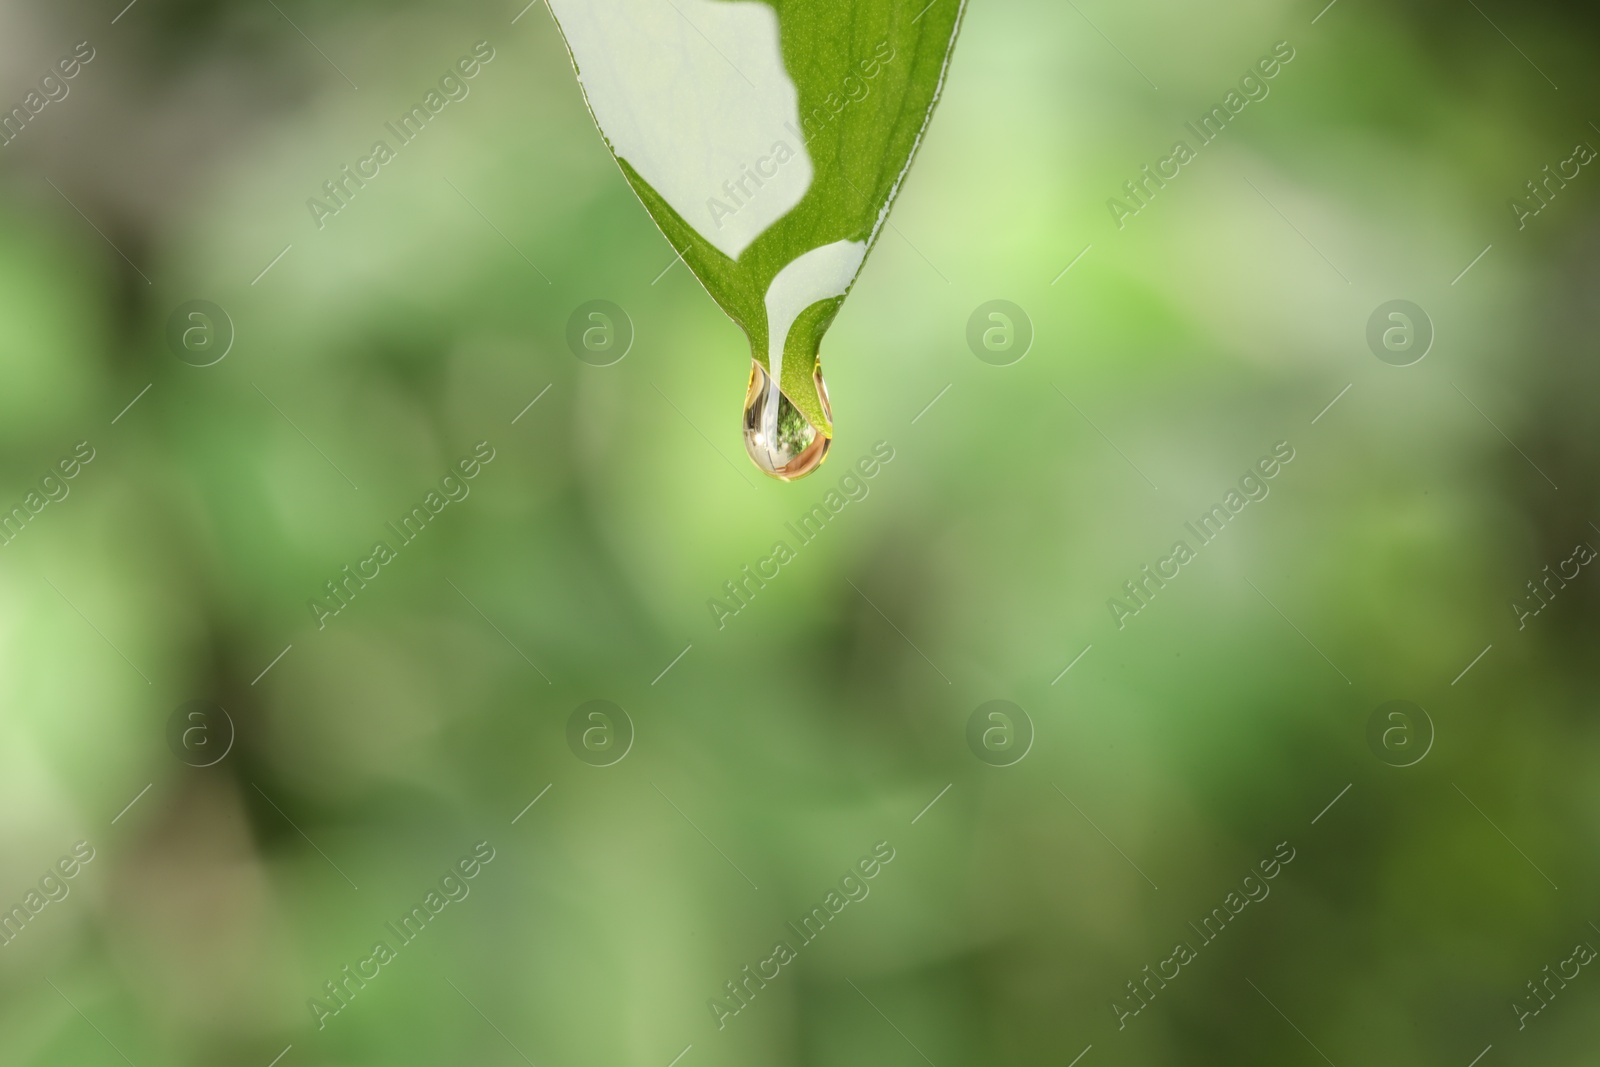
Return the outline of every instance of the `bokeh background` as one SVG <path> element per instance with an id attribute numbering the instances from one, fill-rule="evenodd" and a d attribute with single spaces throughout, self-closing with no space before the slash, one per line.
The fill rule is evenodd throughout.
<path id="1" fill-rule="evenodd" d="M 1520 626 L 1513 604 L 1584 541 L 1599 546 L 1594 405 L 1599 173 L 1587 165 L 1521 230 L 1509 201 L 1582 142 L 1598 146 L 1594 11 L 1581 5 L 1468 2 L 974 3 L 918 165 L 823 350 L 839 433 L 827 466 L 793 486 L 760 478 L 737 437 L 749 348 L 656 232 L 603 147 L 544 5 L 73 0 L 0 6 L 0 103 L 9 110 L 81 41 L 95 57 L 0 153 L 0 503 L 19 504 L 82 441 L 95 457 L 0 550 L 0 907 L 20 906 L 80 840 L 94 855 L 0 950 L 0 1061 L 44 1065 L 768 1064 L 1484 1064 L 1593 1062 L 1600 977 L 1585 967 L 1520 1027 L 1514 1003 L 1600 931 L 1594 578 L 1587 567 Z M 1296 452 L 1270 487 L 1120 630 L 1106 604 L 1280 441 Z M 1283 40 L 1296 57 L 1200 156 L 1119 230 L 1105 204 Z M 305 204 L 480 41 L 495 56 L 415 141 L 319 228 Z M 708 1005 L 881 841 L 896 855 L 854 902 L 720 1030 Z M 721 629 L 707 605 L 881 441 L 895 457 Z M 323 627 L 308 605 L 483 440 L 495 459 Z M 323 1026 L 308 1003 L 483 841 L 495 859 Z M 1112 1005 L 1283 841 L 1296 858 L 1122 1029 Z M 1420 305 L 1436 336 L 1425 359 L 1397 368 L 1368 348 L 1368 317 L 1393 298 Z M 565 341 L 573 309 L 600 298 L 626 310 L 633 343 L 610 367 L 579 361 Z M 968 317 L 996 298 L 1024 309 L 1034 340 L 1021 361 L 993 367 L 968 348 Z M 167 338 L 174 310 L 197 299 L 223 308 L 235 337 L 221 362 L 197 368 Z M 597 698 L 621 707 L 609 763 L 567 740 L 574 709 Z M 1019 706 L 1006 759 L 967 744 L 973 710 L 994 699 Z M 170 740 L 174 712 L 191 700 L 225 708 L 187 748 Z M 1376 746 L 1368 722 L 1391 699 L 1427 710 Z"/>

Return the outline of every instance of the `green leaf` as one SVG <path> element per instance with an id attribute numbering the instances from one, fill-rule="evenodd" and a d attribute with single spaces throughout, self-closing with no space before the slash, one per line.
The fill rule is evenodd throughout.
<path id="1" fill-rule="evenodd" d="M 823 434 L 833 433 L 812 379 L 819 345 L 886 219 L 941 91 L 966 0 L 769 0 L 550 0 L 597 124 L 631 185 L 661 230 L 723 309 L 748 335 L 754 358 L 769 370 L 779 361 L 781 389 Z"/>

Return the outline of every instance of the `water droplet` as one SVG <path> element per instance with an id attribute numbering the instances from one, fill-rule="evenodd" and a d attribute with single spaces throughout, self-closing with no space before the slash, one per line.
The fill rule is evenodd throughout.
<path id="1" fill-rule="evenodd" d="M 770 476 L 786 481 L 804 477 L 821 465 L 831 444 L 831 439 L 817 429 L 781 390 L 758 361 L 753 360 L 743 415 L 743 435 L 747 452 L 756 466 Z M 824 411 L 831 420 L 831 409 L 819 363 L 814 373 L 814 379 Z"/>

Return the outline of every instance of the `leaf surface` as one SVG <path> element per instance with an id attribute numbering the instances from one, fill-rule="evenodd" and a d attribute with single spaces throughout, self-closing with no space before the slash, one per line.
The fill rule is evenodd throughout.
<path id="1" fill-rule="evenodd" d="M 820 342 L 883 227 L 942 89 L 966 0 L 752 0 L 550 0 L 595 120 L 631 185 L 661 230 L 719 305 L 748 334 L 754 358 L 771 372 L 778 363 L 781 388 L 816 427 L 832 435 L 812 378 Z"/>

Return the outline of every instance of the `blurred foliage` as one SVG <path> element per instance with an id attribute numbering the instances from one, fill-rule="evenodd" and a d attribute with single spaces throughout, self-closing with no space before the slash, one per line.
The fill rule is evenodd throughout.
<path id="1" fill-rule="evenodd" d="M 6 744 L 0 747 L 0 908 L 18 904 L 81 839 L 97 854 L 0 952 L 0 1060 L 21 1064 L 268 1064 L 466 1063 L 642 1064 L 836 1063 L 938 1064 L 1133 1063 L 1315 1062 L 1390 1064 L 1592 1060 L 1597 979 L 1584 973 L 1521 1031 L 1510 1003 L 1595 930 L 1595 583 L 1586 571 L 1522 630 L 1508 605 L 1582 539 L 1594 543 L 1597 200 L 1588 168 L 1520 232 L 1507 200 L 1595 131 L 1592 7 L 1249 3 L 1229 9 L 1028 3 L 971 8 L 938 116 L 886 233 L 823 347 L 838 432 L 829 465 L 799 485 L 768 484 L 744 463 L 737 428 L 749 357 L 742 336 L 673 258 L 597 138 L 545 9 L 141 1 L 123 12 L 77 2 L 0 10 L 0 100 L 12 107 L 80 39 L 98 56 L 0 155 L 0 505 L 18 503 L 82 440 L 96 457 L 0 551 Z M 1105 204 L 1281 39 L 1298 51 L 1273 85 L 1120 231 Z M 1278 440 L 1298 458 L 1123 630 L 1105 605 Z M 870 889 L 719 1032 L 706 1007 L 880 840 L 898 851 Z M 497 58 L 321 230 L 305 206 L 479 40 Z M 869 487 L 719 631 L 706 607 L 880 440 L 896 450 Z M 1297 859 L 1123 1031 L 1109 1005 L 1284 840 Z M 497 858 L 320 1031 L 307 1004 L 485 839 Z M 497 458 L 322 629 L 306 607 L 483 440 Z M 1425 307 L 1438 333 L 1428 358 L 1405 369 L 1379 363 L 1363 341 L 1372 309 L 1399 296 Z M 638 337 L 614 367 L 581 364 L 564 346 L 567 315 L 593 297 L 626 307 Z M 966 349 L 967 316 L 997 296 L 1025 307 L 1038 335 L 1025 360 L 997 369 Z M 997 769 L 966 749 L 966 717 L 993 698 L 1026 708 L 1038 734 L 1026 759 Z M 1396 697 L 1427 708 L 1438 736 L 1423 762 L 1397 770 L 1367 748 L 1368 716 Z M 594 768 L 567 749 L 567 717 L 592 697 L 626 708 L 637 736 L 620 763 Z M 222 362 L 198 369 L 167 348 L 168 316 L 193 298 L 226 308 L 238 338 Z M 238 737 L 214 767 L 188 767 L 168 748 L 168 718 L 193 698 L 226 707 Z"/>

